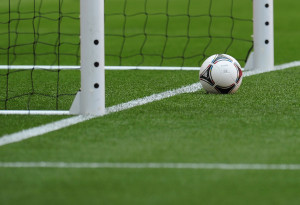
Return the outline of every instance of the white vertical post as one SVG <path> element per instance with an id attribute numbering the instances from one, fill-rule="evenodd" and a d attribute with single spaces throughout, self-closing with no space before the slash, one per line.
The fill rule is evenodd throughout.
<path id="1" fill-rule="evenodd" d="M 104 64 L 105 66 L 104 43 L 104 0 L 80 0 L 80 22 L 81 44 L 81 89 L 79 103 L 79 114 L 101 115 L 105 113 L 105 71 Z"/>
<path id="2" fill-rule="evenodd" d="M 253 19 L 254 41 L 254 48 L 253 65 L 254 69 L 258 69 L 267 70 L 274 68 L 274 34 L 273 11 L 273 0 L 253 0 Z"/>

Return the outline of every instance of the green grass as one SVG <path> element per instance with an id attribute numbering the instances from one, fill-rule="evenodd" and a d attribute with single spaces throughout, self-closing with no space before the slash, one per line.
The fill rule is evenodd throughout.
<path id="1" fill-rule="evenodd" d="M 3 197 L 2 204 L 18 204 L 26 202 L 30 204 L 113 204 L 212 204 L 285 204 L 298 204 L 299 200 L 298 192 L 299 188 L 299 172 L 247 171 L 219 171 L 171 170 L 113 170 L 109 169 L 105 170 L 43 169 L 32 169 L 28 170 L 20 169 L 9 169 L 2 174 L 3 178 L 0 182 L 5 182 L 5 187 L 1 186 L 0 196 Z"/>
<path id="2" fill-rule="evenodd" d="M 138 98 L 150 95 L 154 93 L 161 92 L 172 89 L 178 88 L 178 86 L 187 85 L 198 81 L 198 73 L 194 71 L 154 71 L 106 71 L 106 105 L 107 107 Z M 0 115 L 0 120 L 3 124 L 0 128 L 0 135 L 6 134 L 41 124 L 43 124 L 48 121 L 56 120 L 65 117 L 59 116 L 54 117 L 52 116 L 8 116 Z M 72 80 L 68 80 L 67 77 L 63 84 L 65 88 L 68 92 L 75 92 L 79 89 L 78 81 Z M 68 109 L 71 105 L 73 98 L 69 97 L 68 100 L 61 101 L 59 104 L 62 109 Z M 27 102 L 20 98 L 17 102 L 12 103 L 13 106 L 21 106 L 16 103 L 25 103 Z M 52 102 L 52 104 L 44 104 L 49 109 L 55 109 Z M 52 92 L 55 93 L 55 85 Z M 44 91 L 50 91 L 47 87 Z M 30 80 L 25 83 L 30 84 Z M 67 75 L 69 71 L 65 71 Z M 19 89 L 16 85 L 15 89 Z M 41 102 L 40 106 L 44 105 Z M 75 85 L 78 85 L 77 89 Z M 37 106 L 35 103 L 33 106 Z"/>
<path id="3" fill-rule="evenodd" d="M 153 103 L 92 120 L 37 138 L 14 144 L 1 148 L 0 154 L 3 161 L 44 161 L 78 161 L 149 162 L 153 161 L 170 162 L 191 162 L 266 163 L 299 163 L 300 153 L 299 148 L 299 97 L 300 93 L 295 85 L 300 74 L 299 69 L 286 70 L 245 78 L 241 89 L 236 95 L 209 95 L 202 91 L 191 94 L 184 94 Z M 278 83 L 283 76 L 287 80 L 285 84 Z M 253 149 L 259 149 L 256 153 Z"/>
<path id="4" fill-rule="evenodd" d="M 0 151 L 1 161 L 49 161 L 80 162 L 195 162 L 218 163 L 299 163 L 300 156 L 299 99 L 300 93 L 296 86 L 300 75 L 298 67 L 286 70 L 263 74 L 243 79 L 243 85 L 235 95 L 209 95 L 201 91 L 191 94 L 185 94 L 92 120 L 29 140 L 1 147 Z M 1 186 L 0 198 L 3 204 L 15 204 L 21 201 L 30 204 L 53 203 L 60 204 L 71 203 L 80 204 L 87 200 L 92 204 L 102 203 L 123 204 L 149 204 L 158 203 L 167 204 L 198 203 L 221 204 L 254 204 L 286 204 L 297 204 L 299 200 L 298 191 L 300 187 L 299 171 L 237 171 L 147 170 L 107 169 L 97 170 L 52 169 L 34 168 L 7 169 L 1 168 L 0 182 L 6 186 Z M 195 76 L 198 72 L 186 72 L 191 76 Z M 157 74 L 152 72 L 153 77 Z"/>
<path id="5" fill-rule="evenodd" d="M 58 161 L 69 162 L 184 162 L 207 163 L 233 163 L 300 164 L 300 96 L 299 85 L 300 71 L 299 67 L 244 78 L 242 85 L 237 93 L 232 95 L 208 95 L 203 90 L 193 93 L 180 95 L 95 119 L 24 141 L 0 147 L 0 162 Z M 299 204 L 300 176 L 299 171 L 199 170 L 147 169 L 67 169 L 45 168 L 0 168 L 0 204 L 162 204 Z M 198 71 L 106 71 L 106 106 L 110 106 L 131 100 L 198 82 Z M 298 60 L 298 50 L 300 29 L 297 25 L 299 2 L 290 0 L 275 2 L 275 59 L 277 64 Z M 31 76 L 40 84 L 33 87 L 41 92 L 47 91 L 54 96 L 58 93 L 56 88 L 50 85 L 57 83 L 57 72 L 51 73 L 44 71 L 24 71 L 11 74 L 10 83 L 11 95 L 32 91 Z M 61 119 L 68 116 L 6 116 L 0 115 L 0 136 Z M 79 89 L 79 75 L 77 71 L 70 74 L 66 71 L 60 71 L 61 83 L 59 94 L 74 93 Z M 52 98 L 37 97 L 32 99 L 31 107 L 52 109 L 56 102 L 50 103 Z M 58 101 L 59 109 L 68 109 L 72 101 L 72 97 L 65 97 Z M 135 9 L 142 8 L 141 1 L 128 1 L 128 15 Z M 160 1 L 156 0 L 149 4 L 149 10 L 165 11 L 165 7 L 162 3 L 155 7 Z M 182 12 L 187 9 L 182 5 L 176 7 L 171 3 L 180 3 L 184 1 L 170 1 L 170 12 L 177 11 Z M 199 5 L 195 0 L 192 12 L 207 11 L 208 4 Z M 0 75 L 0 100 L 6 95 L 2 92 L 7 78 Z M 77 1 L 65 0 L 66 9 L 71 10 L 79 5 Z M 109 25 L 111 32 L 119 33 L 117 20 L 110 19 L 113 23 Z M 123 58 L 122 63 L 134 64 L 141 60 L 137 58 Z M 18 100 L 9 103 L 14 108 L 24 107 L 24 101 Z M 226 4 L 214 4 L 213 12 L 222 12 Z M 110 65 L 120 65 L 120 58 L 108 57 Z M 45 10 L 56 8 L 56 2 L 47 0 Z M 118 42 L 110 39 L 111 46 L 116 47 L 108 52 L 119 51 Z M 117 11 L 122 10 L 122 4 L 110 0 L 107 4 L 114 4 Z M 128 25 L 139 24 L 135 17 L 128 17 Z M 185 31 L 180 26 L 186 20 L 178 18 L 178 33 Z M 166 59 L 164 66 L 173 63 L 177 66 L 182 63 L 180 59 L 171 62 Z M 128 46 L 123 54 L 136 52 L 136 48 Z M 156 64 L 161 60 L 154 57 L 144 61 Z M 18 58 L 15 62 L 25 62 L 32 63 L 30 59 Z M 170 44 L 170 54 L 174 54 L 178 51 Z M 73 58 L 63 61 L 67 64 L 75 63 Z M 5 56 L 0 55 L 1 63 L 6 64 Z M 236 32 L 243 35 L 248 32 L 242 29 Z M 199 58 L 186 63 L 192 66 Z M 213 46 L 209 52 L 218 52 L 217 48 Z M 234 56 L 241 51 L 237 50 L 230 54 Z M 239 8 L 243 8 L 243 1 L 239 1 Z M 29 1 L 23 0 L 25 9 Z M 218 32 L 219 24 L 212 30 Z M 41 63 L 49 61 L 41 57 Z M 154 49 L 148 52 L 162 52 Z M 191 32 L 201 32 L 200 28 Z M 246 16 L 250 13 L 240 12 Z M 160 22 L 154 18 L 152 22 Z M 0 106 L 3 109 L 3 100 Z"/>

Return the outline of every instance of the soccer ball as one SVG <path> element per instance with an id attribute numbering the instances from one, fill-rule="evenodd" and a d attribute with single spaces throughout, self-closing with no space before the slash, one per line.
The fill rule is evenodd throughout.
<path id="1" fill-rule="evenodd" d="M 199 74 L 200 82 L 204 89 L 209 93 L 218 93 L 222 94 L 235 93 L 241 85 L 242 79 L 242 72 L 241 67 L 237 60 L 230 56 L 225 54 L 215 54 L 206 59 L 202 65 Z"/>

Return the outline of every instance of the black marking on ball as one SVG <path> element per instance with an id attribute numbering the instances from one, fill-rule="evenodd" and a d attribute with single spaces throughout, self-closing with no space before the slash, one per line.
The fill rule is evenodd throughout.
<path id="1" fill-rule="evenodd" d="M 211 71 L 213 67 L 214 66 L 210 64 L 200 75 L 200 80 L 202 80 L 206 82 L 210 85 L 213 86 L 215 83 L 212 78 L 211 73 Z"/>
<path id="2" fill-rule="evenodd" d="M 220 93 L 223 94 L 228 94 L 229 93 L 235 88 L 236 84 L 233 84 L 227 87 L 224 87 L 216 85 L 214 88 Z"/>

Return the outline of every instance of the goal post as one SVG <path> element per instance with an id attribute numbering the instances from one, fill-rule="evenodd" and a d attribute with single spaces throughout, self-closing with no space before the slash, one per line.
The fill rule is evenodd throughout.
<path id="1" fill-rule="evenodd" d="M 104 0 L 80 0 L 80 24 L 81 46 L 81 88 L 76 97 L 70 110 L 70 114 L 78 114 L 103 115 L 105 112 L 105 73 L 104 34 Z"/>
<path id="2" fill-rule="evenodd" d="M 269 70 L 274 68 L 274 33 L 273 10 L 273 0 L 253 0 L 253 19 L 254 51 L 254 58 L 253 69 Z"/>
<path id="3" fill-rule="evenodd" d="M 226 53 L 238 48 L 235 53 L 240 54 L 239 44 L 247 44 L 241 57 L 236 59 L 245 62 L 245 70 L 271 70 L 274 66 L 274 43 L 273 0 L 252 0 L 252 11 L 253 15 L 250 19 L 238 14 L 244 12 L 235 8 L 235 4 L 251 4 L 251 0 L 244 2 L 237 0 L 174 0 L 117 0 L 110 1 L 100 0 L 77 0 L 79 11 L 63 10 L 75 2 L 67 0 L 57 0 L 57 11 L 47 10 L 46 1 L 38 0 L 6 0 L 2 8 L 8 8 L 8 12 L 3 12 L 0 8 L 0 36 L 3 40 L 0 44 L 0 85 L 0 114 L 34 114 L 57 115 L 101 115 L 105 114 L 105 70 L 126 70 L 130 69 L 163 70 L 197 70 L 205 58 L 216 53 Z M 67 72 L 78 69 L 80 73 L 80 85 L 75 92 L 62 92 L 60 84 L 69 76 L 61 76 L 62 71 Z M 36 77 L 38 71 L 49 74 L 56 79 L 50 86 L 58 86 L 49 94 L 41 93 L 37 88 Z M 40 110 L 32 107 L 35 95 L 55 101 L 55 110 Z M 12 88 L 17 82 L 10 82 L 14 76 L 24 77 L 26 72 L 29 87 L 21 94 Z M 253 30 L 252 37 L 238 35 L 234 33 L 246 28 L 240 24 L 251 24 Z M 74 98 L 69 110 L 61 110 L 59 104 L 66 95 Z M 8 103 L 26 97 L 25 109 L 17 106 L 8 107 Z M 76 22 L 80 22 L 80 33 L 73 32 L 72 24 L 77 28 Z M 25 11 L 25 5 L 32 1 L 32 8 Z M 76 63 L 69 63 L 71 58 L 75 59 Z M 219 45 L 218 42 L 226 42 L 226 45 Z M 40 103 L 48 103 L 47 99 Z M 58 27 L 57 31 L 50 30 Z"/>

